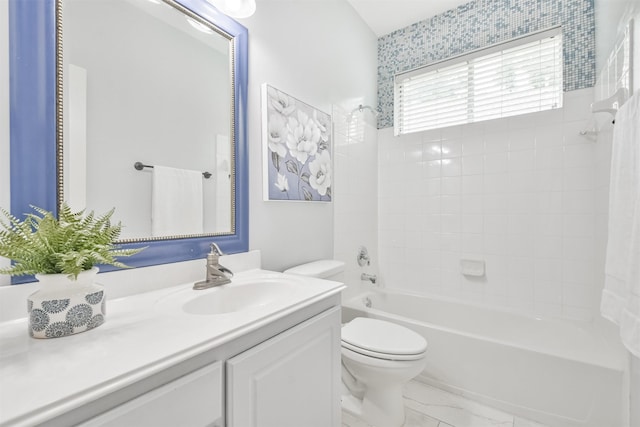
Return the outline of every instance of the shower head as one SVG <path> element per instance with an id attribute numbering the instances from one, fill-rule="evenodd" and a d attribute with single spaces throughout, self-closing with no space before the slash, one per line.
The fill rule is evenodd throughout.
<path id="1" fill-rule="evenodd" d="M 349 122 L 352 120 L 353 116 L 356 112 L 362 113 L 366 110 L 368 110 L 376 117 L 378 116 L 379 112 L 370 106 L 360 104 L 357 108 L 353 109 L 349 114 L 347 120 Z"/>
<path id="2" fill-rule="evenodd" d="M 365 111 L 363 110 L 368 110 L 372 113 L 377 117 L 379 113 L 373 108 L 371 106 L 365 105 L 360 104 L 356 109 L 352 110 L 350 114 L 352 115 L 356 112 L 360 112 L 361 113 Z"/>

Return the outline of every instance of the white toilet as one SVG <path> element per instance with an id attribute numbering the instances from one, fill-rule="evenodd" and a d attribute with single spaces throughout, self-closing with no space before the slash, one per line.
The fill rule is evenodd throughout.
<path id="1" fill-rule="evenodd" d="M 382 320 L 358 317 L 342 326 L 341 338 L 342 342 L 342 381 L 345 387 L 342 399 L 342 407 L 372 425 L 379 427 L 400 427 L 405 421 L 402 388 L 407 382 L 419 374 L 425 367 L 427 342 L 422 336 L 403 326 Z M 302 275 L 338 281 L 343 281 L 344 262 L 335 260 L 322 260 L 305 264 L 286 270 L 285 273 Z"/>

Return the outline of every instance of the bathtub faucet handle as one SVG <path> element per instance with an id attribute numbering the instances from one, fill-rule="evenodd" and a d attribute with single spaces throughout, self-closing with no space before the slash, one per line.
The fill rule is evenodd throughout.
<path id="1" fill-rule="evenodd" d="M 358 265 L 362 267 L 371 265 L 370 264 L 370 256 L 369 256 L 367 248 L 363 246 L 362 245 L 359 249 L 358 253 L 357 258 Z"/>
<path id="2" fill-rule="evenodd" d="M 371 283 L 375 285 L 377 282 L 377 276 L 374 274 L 361 273 L 361 280 L 367 280 L 371 282 Z"/>

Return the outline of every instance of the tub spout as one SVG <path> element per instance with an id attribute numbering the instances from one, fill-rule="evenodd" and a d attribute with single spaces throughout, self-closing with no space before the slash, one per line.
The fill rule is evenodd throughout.
<path id="1" fill-rule="evenodd" d="M 377 282 L 377 276 L 374 274 L 361 273 L 361 280 L 367 280 L 371 282 L 371 283 L 375 285 Z"/>

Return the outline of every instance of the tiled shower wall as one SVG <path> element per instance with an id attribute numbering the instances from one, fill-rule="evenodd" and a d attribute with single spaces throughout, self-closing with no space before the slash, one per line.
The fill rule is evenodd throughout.
<path id="1" fill-rule="evenodd" d="M 378 128 L 386 128 L 393 125 L 393 78 L 396 73 L 416 68 L 427 64 L 554 26 L 561 25 L 563 32 L 564 74 L 564 91 L 593 87 L 595 80 L 595 37 L 594 0 L 474 0 L 456 8 L 385 35 L 378 39 L 378 109 L 381 113 L 378 119 Z"/>
<path id="2" fill-rule="evenodd" d="M 377 158 L 378 154 L 377 131 L 374 117 L 368 110 L 351 112 L 334 105 L 333 109 L 335 170 L 334 213 L 334 258 L 345 262 L 345 281 L 349 286 L 343 293 L 343 298 L 348 298 L 358 292 L 361 287 L 360 274 L 364 272 L 376 274 L 379 261 L 377 232 L 378 226 L 377 205 L 378 189 L 377 185 L 378 167 Z M 363 267 L 357 265 L 357 252 L 362 245 L 368 249 L 372 265 Z"/>
<path id="3" fill-rule="evenodd" d="M 580 135 L 589 125 L 593 88 L 565 93 L 563 109 L 479 123 L 452 127 L 395 137 L 391 128 L 379 130 L 379 229 L 380 271 L 385 287 L 414 293 L 434 295 L 536 314 L 589 321 L 595 313 L 600 289 L 594 280 L 596 201 L 594 164 L 595 146 L 593 138 Z M 460 259 L 483 260 L 486 264 L 486 276 L 478 278 L 461 275 Z"/>

